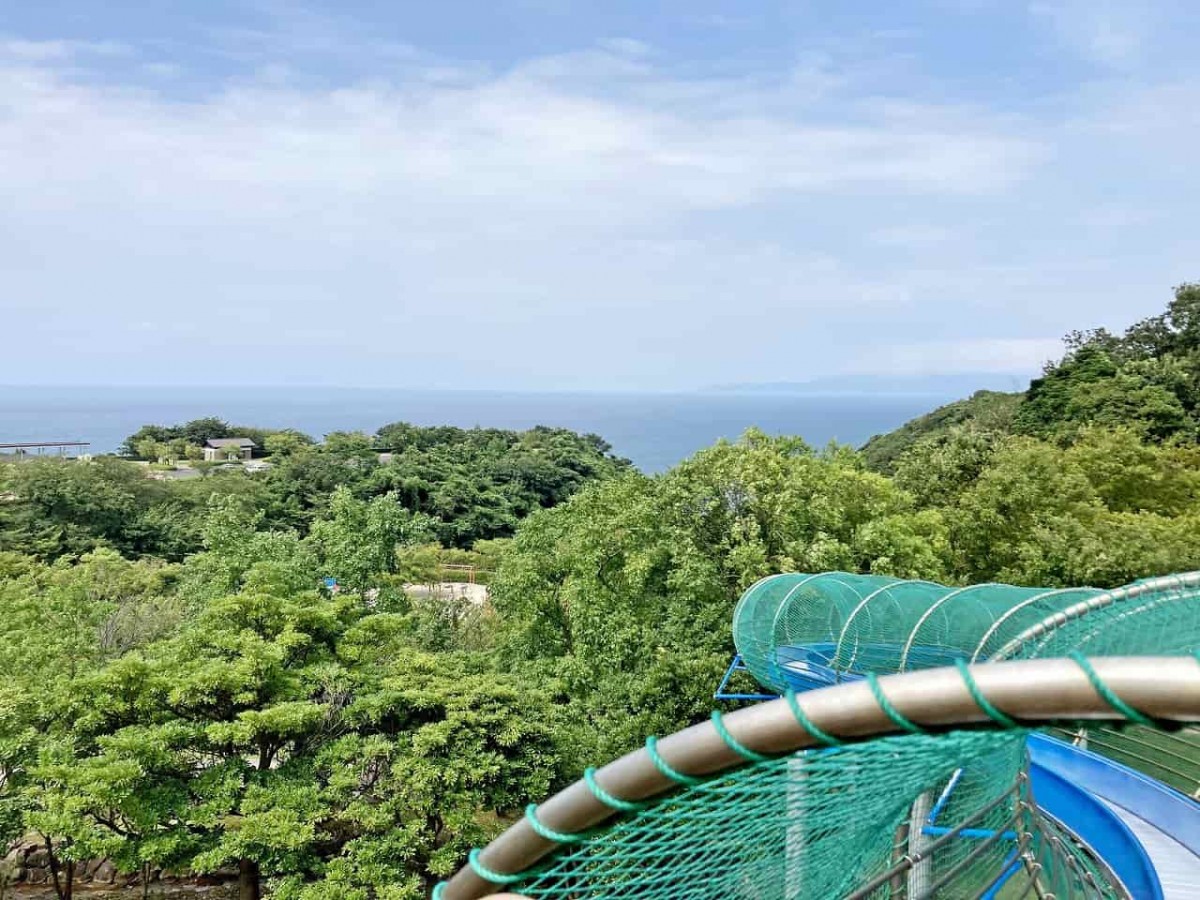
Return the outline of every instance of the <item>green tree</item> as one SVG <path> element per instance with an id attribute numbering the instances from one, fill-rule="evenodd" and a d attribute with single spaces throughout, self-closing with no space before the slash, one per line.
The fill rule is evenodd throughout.
<path id="1" fill-rule="evenodd" d="M 429 535 L 432 522 L 423 515 L 411 513 L 398 503 L 394 495 L 379 496 L 368 501 L 358 500 L 345 488 L 338 488 L 332 495 L 327 516 L 313 523 L 309 541 L 316 548 L 325 572 L 337 579 L 339 583 L 352 590 L 363 590 L 378 586 L 378 577 L 396 573 L 399 562 L 396 550 L 403 545 L 419 543 Z"/>
<path id="2" fill-rule="evenodd" d="M 265 436 L 261 445 L 268 455 L 279 457 L 289 456 L 305 448 L 312 446 L 313 442 L 312 438 L 302 432 L 292 429 L 287 429 L 269 433 Z"/>
<path id="3" fill-rule="evenodd" d="M 1134 432 L 1086 428 L 1069 448 L 1027 438 L 1010 439 L 994 451 L 986 467 L 956 495 L 943 498 L 941 511 L 949 526 L 952 571 L 958 579 L 969 582 L 996 580 L 1017 583 L 1055 585 L 1090 584 L 1108 588 L 1142 577 L 1193 568 L 1199 558 L 1183 536 L 1194 524 L 1200 508 L 1194 448 L 1163 447 L 1142 442 Z"/>
<path id="4" fill-rule="evenodd" d="M 381 427 L 375 437 L 376 445 L 390 450 L 391 460 L 373 470 L 368 488 L 373 492 L 393 491 L 407 508 L 438 518 L 438 536 L 444 545 L 465 549 L 478 540 L 511 536 L 520 521 L 531 512 L 563 502 L 589 482 L 608 478 L 630 469 L 628 461 L 616 458 L 607 444 L 594 435 L 580 435 L 566 430 L 540 427 L 522 433 L 497 429 L 422 428 L 402 422 Z"/>
<path id="5" fill-rule="evenodd" d="M 150 865 L 204 873 L 236 864 L 242 900 L 260 897 L 264 877 L 278 882 L 278 897 L 417 897 L 458 864 L 467 847 L 494 834 L 524 803 L 547 792 L 560 774 L 555 711 L 547 695 L 468 657 L 424 655 L 412 649 L 403 615 L 366 613 L 353 597 L 312 593 L 290 596 L 252 590 L 212 600 L 178 635 L 124 655 L 74 683 L 62 715 L 70 723 L 69 740 L 45 746 L 30 776 L 37 795 L 23 816 L 26 825 L 60 836 L 57 846 L 67 860 L 107 856 L 126 872 Z"/>
<path id="6" fill-rule="evenodd" d="M 948 539 L 938 512 L 904 518 L 912 509 L 912 499 L 880 475 L 865 470 L 858 455 L 837 447 L 817 454 L 800 441 L 750 432 L 736 444 L 720 443 L 656 479 L 632 475 L 593 484 L 563 504 L 525 520 L 492 585 L 493 601 L 504 623 L 508 654 L 561 677 L 581 721 L 580 740 L 598 758 L 626 749 L 633 734 L 675 729 L 707 710 L 712 689 L 732 651 L 728 624 L 738 595 L 758 578 L 775 571 L 843 568 L 929 577 L 940 575 Z"/>
<path id="7" fill-rule="evenodd" d="M 0 548 L 30 552 L 47 559 L 86 552 L 99 546 L 110 546 L 128 554 L 139 554 L 153 547 L 155 536 L 142 523 L 141 513 L 164 494 L 162 485 L 146 479 L 140 467 L 117 460 L 100 458 L 90 462 L 50 459 L 0 465 L 3 487 L 14 497 L 0 509 L 4 527 L 0 531 Z"/>
<path id="8" fill-rule="evenodd" d="M 210 600 L 246 589 L 268 590 L 279 595 L 304 593 L 316 586 L 320 577 L 320 565 L 313 549 L 293 530 L 259 530 L 265 518 L 261 511 L 250 508 L 238 498 L 225 496 L 211 498 L 203 530 L 203 551 L 188 558 L 181 576 L 180 593 L 197 609 Z"/>
<path id="9" fill-rule="evenodd" d="M 1067 352 L 1063 359 L 1047 368 L 1042 378 L 1033 380 L 1013 422 L 1020 432 L 1046 437 L 1062 433 L 1073 435 L 1082 425 L 1093 424 L 1130 428 L 1157 442 L 1177 436 L 1195 440 L 1200 431 L 1200 284 L 1185 284 L 1178 287 L 1166 312 L 1131 326 L 1121 338 L 1101 329 L 1068 335 Z"/>
<path id="10" fill-rule="evenodd" d="M 227 422 L 216 417 L 205 417 L 175 426 L 146 425 L 127 438 L 121 446 L 119 453 L 124 456 L 139 457 L 143 456 L 140 446 L 146 442 L 163 443 L 180 440 L 189 445 L 202 446 L 210 439 L 234 436 L 235 432 Z"/>
<path id="11" fill-rule="evenodd" d="M 956 426 L 912 444 L 894 463 L 894 480 L 897 485 L 912 494 L 918 505 L 925 506 L 939 506 L 946 505 L 977 481 L 991 462 L 997 450 L 1007 441 L 1005 435 L 969 426 Z"/>
<path id="12" fill-rule="evenodd" d="M 356 604 L 311 592 L 288 599 L 265 593 L 242 593 L 213 601 L 176 637 L 116 660 L 78 687 L 72 710 L 74 752 L 49 756 L 39 766 L 43 803 L 28 819 L 36 828 L 50 822 L 69 836 L 74 857 L 108 856 L 127 872 L 149 863 L 206 872 L 233 863 L 239 866 L 241 900 L 259 897 L 261 873 L 303 872 L 317 861 L 315 824 L 321 811 L 315 788 L 307 782 L 313 753 L 336 732 L 351 679 L 336 657 L 337 638 L 357 619 Z"/>
<path id="13" fill-rule="evenodd" d="M 527 803 L 548 793 L 560 780 L 560 717 L 548 696 L 512 676 L 500 675 L 461 656 L 409 654 L 388 661 L 382 677 L 347 706 L 345 720 L 350 731 L 318 753 L 311 773 L 331 818 L 326 831 L 341 836 L 341 850 L 320 867 L 317 879 L 284 878 L 276 893 L 280 900 L 386 897 L 392 900 L 427 897 L 433 882 L 454 872 L 471 847 L 488 841 Z"/>
<path id="14" fill-rule="evenodd" d="M 1014 417 L 1024 398 L 1022 393 L 1005 393 L 981 390 L 966 399 L 949 403 L 906 423 L 894 431 L 873 437 L 861 448 L 868 468 L 891 475 L 899 459 L 918 443 L 945 441 L 949 432 L 965 432 L 989 435 L 1004 435 L 1012 432 Z"/>
<path id="15" fill-rule="evenodd" d="M 107 662 L 170 633 L 180 620 L 181 608 L 168 592 L 174 569 L 156 563 L 127 561 L 111 550 L 97 550 L 75 563 L 62 559 L 50 567 L 8 557 L 3 567 L 9 576 L 0 581 L 0 693 L 0 836 L 11 839 L 36 830 L 45 844 L 60 897 L 69 897 L 74 849 L 71 831 L 51 800 L 42 762 L 71 756 L 69 701 L 73 691 Z"/>

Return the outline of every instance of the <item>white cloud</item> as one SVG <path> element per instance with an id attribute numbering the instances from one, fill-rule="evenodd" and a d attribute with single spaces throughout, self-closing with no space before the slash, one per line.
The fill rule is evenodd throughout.
<path id="1" fill-rule="evenodd" d="M 1054 154 L 1093 141 L 1097 120 L 1050 125 L 974 106 L 860 90 L 846 72 L 818 59 L 774 75 L 684 79 L 643 48 L 598 46 L 493 71 L 470 61 L 436 60 L 401 45 L 338 43 L 343 58 L 360 46 L 380 64 L 376 77 L 319 86 L 292 67 L 272 68 L 305 48 L 328 49 L 319 24 L 300 20 L 286 32 L 288 52 L 273 58 L 266 34 L 242 34 L 231 43 L 261 74 L 224 80 L 179 98 L 169 91 L 191 73 L 165 70 L 141 83 L 88 78 L 83 50 L 0 46 L 0 234 L 0 302 L 21 341 L 8 349 L 14 368 L 52 352 L 99 367 L 114 380 L 412 384 L 584 387 L 679 387 L 729 381 L 796 380 L 871 362 L 895 371 L 1019 369 L 1046 349 L 1042 338 L 980 342 L 978 333 L 1055 334 L 1120 309 L 1098 250 L 1057 260 L 1073 223 L 1054 223 L 1072 164 Z M 1073 311 L 1044 301 L 1082 283 L 1093 288 Z M 236 353 L 257 371 L 213 364 Z M 1112 198 L 1104 221 L 1120 223 L 1122 202 Z M 1172 259 L 1193 259 L 1181 235 Z M 1014 298 L 1029 298 L 1030 310 L 1014 311 Z"/>
<path id="2" fill-rule="evenodd" d="M 285 70 L 270 67 L 255 83 L 226 87 L 198 103 L 174 103 L 141 90 L 89 87 L 50 66 L 11 65 L 0 71 L 5 97 L 13 113 L 1 126 L 9 154 L 6 177 L 28 189 L 44 179 L 100 192 L 157 193 L 169 179 L 174 194 L 229 192 L 232 207 L 240 206 L 238 192 L 276 190 L 377 192 L 536 206 L 639 208 L 666 203 L 666 209 L 733 206 L 755 202 L 779 192 L 821 191 L 860 185 L 879 190 L 974 194 L 1001 188 L 1024 176 L 1038 155 L 1034 143 L 992 131 L 985 122 L 937 109 L 914 109 L 902 118 L 864 108 L 858 123 L 707 112 L 703 98 L 685 110 L 638 95 L 640 89 L 670 83 L 650 70 L 624 70 L 619 58 L 590 56 L 535 62 L 469 85 L 444 86 L 420 81 L 319 90 L 292 88 Z M 564 68 L 606 65 L 618 71 L 621 81 L 572 90 L 554 76 Z M 38 135 L 57 134 L 49 159 Z"/>
<path id="3" fill-rule="evenodd" d="M 652 52 L 652 47 L 647 43 L 637 39 L 626 37 L 602 39 L 598 44 L 601 48 L 617 54 L 635 57 L 646 56 Z"/>
<path id="4" fill-rule="evenodd" d="M 906 223 L 876 230 L 870 234 L 870 240 L 882 246 L 904 248 L 921 248 L 950 243 L 956 238 L 956 232 L 950 228 L 916 222 L 918 223 Z"/>
<path id="5" fill-rule="evenodd" d="M 1148 4 L 1109 0 L 1035 0 L 1029 7 L 1033 16 L 1048 23 L 1062 41 L 1082 56 L 1098 64 L 1119 68 L 1129 67 L 1140 61 L 1152 26 L 1153 10 Z"/>
<path id="6" fill-rule="evenodd" d="M 0 39 L 0 60 L 8 59 L 33 63 L 59 62 L 83 56 L 103 57 L 124 56 L 132 53 L 132 48 L 126 44 L 108 41 L 46 40 Z"/>

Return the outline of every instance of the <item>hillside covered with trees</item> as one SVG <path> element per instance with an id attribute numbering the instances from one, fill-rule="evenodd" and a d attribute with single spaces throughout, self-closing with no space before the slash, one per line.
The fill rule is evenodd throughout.
<path id="1" fill-rule="evenodd" d="M 983 395 L 927 416 L 859 451 L 752 432 L 701 451 L 665 474 L 648 478 L 612 456 L 603 441 L 546 428 L 521 433 L 388 426 L 375 435 L 330 435 L 321 444 L 262 436 L 275 467 L 253 475 L 219 472 L 176 484 L 145 478 L 145 467 L 126 460 L 6 464 L 0 508 L 0 829 L 8 840 L 32 835 L 52 851 L 65 880 L 71 862 L 107 857 L 121 871 L 236 872 L 244 898 L 402 900 L 419 897 L 533 801 L 597 763 L 701 718 L 732 651 L 728 625 L 736 598 L 755 580 L 774 571 L 843 569 L 941 581 L 1110 586 L 1153 574 L 1200 568 L 1200 394 L 1200 288 L 1183 286 L 1166 313 L 1115 337 L 1100 331 L 1071 336 L 1065 355 L 1022 395 Z M 406 592 L 430 550 L 484 553 L 496 566 L 489 603 L 446 602 Z M 149 450 L 187 435 L 136 435 L 128 450 Z"/>
<path id="2" fill-rule="evenodd" d="M 0 491 L 8 500 L 0 505 L 0 550 L 11 550 L 50 560 L 108 546 L 130 557 L 149 556 L 177 562 L 202 548 L 202 525 L 210 505 L 219 498 L 235 498 L 241 507 L 259 511 L 265 527 L 284 526 L 304 534 L 327 511 L 335 489 L 342 488 L 361 501 L 389 495 L 406 512 L 424 517 L 430 534 L 448 547 L 467 548 L 477 541 L 508 537 L 528 513 L 562 502 L 591 480 L 606 478 L 631 469 L 629 462 L 615 457 L 603 439 L 555 428 L 535 428 L 522 433 L 497 429 L 422 428 L 399 422 L 383 426 L 373 435 L 333 432 L 319 444 L 300 432 L 233 426 L 215 417 L 171 427 L 146 426 L 125 441 L 125 458 L 100 457 L 85 465 L 35 458 L 16 465 L 0 465 Z M 195 459 L 204 440 L 234 436 L 248 436 L 269 455 L 271 467 L 251 477 L 198 463 L 207 477 L 188 480 L 156 480 L 131 460 Z"/>
<path id="3" fill-rule="evenodd" d="M 1047 365 L 1042 376 L 1034 380 L 1027 391 L 1013 394 L 984 391 L 939 408 L 887 434 L 873 437 L 863 448 L 864 458 L 874 470 L 890 473 L 903 453 L 924 440 L 944 438 L 948 433 L 964 428 L 980 433 L 1034 436 L 1062 443 L 1072 441 L 1090 426 L 1130 430 L 1148 442 L 1194 442 L 1200 434 L 1200 284 L 1188 283 L 1177 287 L 1166 311 L 1135 324 L 1119 337 L 1102 328 L 1071 332 L 1065 339 L 1066 352 L 1062 359 Z"/>

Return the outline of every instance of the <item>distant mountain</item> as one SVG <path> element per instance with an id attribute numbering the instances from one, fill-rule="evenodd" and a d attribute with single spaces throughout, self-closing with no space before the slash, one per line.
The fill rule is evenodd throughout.
<path id="1" fill-rule="evenodd" d="M 776 394 L 888 394 L 926 395 L 950 399 L 969 396 L 980 390 L 1011 392 L 1025 390 L 1030 377 L 1010 372 L 964 372 L 923 375 L 836 375 L 798 382 L 769 382 L 726 384 L 709 387 L 706 391 L 720 393 Z"/>

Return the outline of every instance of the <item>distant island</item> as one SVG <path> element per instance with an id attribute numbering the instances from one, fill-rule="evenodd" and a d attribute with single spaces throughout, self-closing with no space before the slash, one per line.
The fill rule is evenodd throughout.
<path id="1" fill-rule="evenodd" d="M 960 372 L 917 375 L 892 375 L 858 374 L 836 375 L 800 381 L 753 382 L 716 385 L 705 388 L 708 393 L 779 394 L 882 394 L 915 395 L 954 398 L 969 396 L 979 390 L 1012 392 L 1023 390 L 1029 379 L 1013 372 Z"/>

